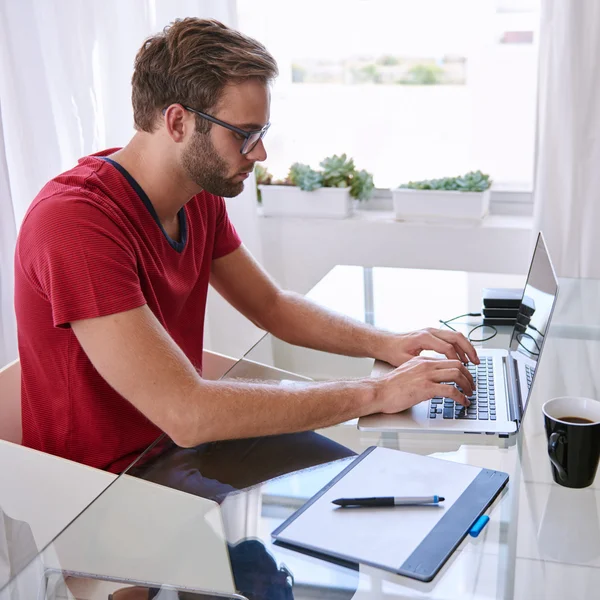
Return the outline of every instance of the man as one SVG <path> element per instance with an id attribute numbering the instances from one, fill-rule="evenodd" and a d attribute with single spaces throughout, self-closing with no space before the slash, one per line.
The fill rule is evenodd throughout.
<path id="1" fill-rule="evenodd" d="M 468 406 L 467 398 L 448 382 L 456 382 L 469 396 L 474 385 L 464 361 L 479 362 L 474 349 L 461 334 L 431 329 L 404 335 L 380 331 L 322 309 L 297 294 L 282 291 L 247 252 L 228 219 L 223 197 L 238 196 L 256 163 L 267 159 L 263 139 L 269 126 L 270 100 L 269 85 L 278 72 L 275 61 L 261 44 L 215 21 L 190 18 L 178 21 L 145 42 L 136 57 L 132 93 L 136 133 L 125 148 L 107 150 L 81 159 L 78 165 L 48 183 L 34 200 L 23 222 L 16 249 L 16 306 L 23 379 L 23 441 L 27 446 L 118 473 L 163 432 L 181 448 L 203 447 L 209 442 L 307 431 L 375 412 L 398 412 L 432 396 L 443 395 Z M 318 384 L 297 390 L 253 383 L 203 381 L 201 375 L 204 314 L 208 282 L 252 322 L 287 342 L 349 356 L 370 356 L 399 367 L 385 377 Z M 440 360 L 418 357 L 422 350 L 435 350 L 448 358 Z"/>

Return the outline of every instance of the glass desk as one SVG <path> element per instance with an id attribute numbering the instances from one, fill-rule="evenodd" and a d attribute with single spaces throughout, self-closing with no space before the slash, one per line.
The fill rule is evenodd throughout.
<path id="1" fill-rule="evenodd" d="M 95 469 L 21 446 L 0 440 L 0 560 L 0 600 L 26 600 L 37 597 L 37 593 L 44 580 L 43 569 L 39 554 L 79 514 L 104 490 L 117 479 L 116 475 Z M 21 572 L 22 576 L 14 584 L 9 581 Z"/>
<path id="2" fill-rule="evenodd" d="M 600 588 L 600 478 L 590 488 L 579 490 L 564 489 L 552 482 L 540 405 L 549 398 L 564 395 L 600 397 L 600 310 L 600 281 L 563 279 L 556 308 L 521 433 L 510 438 L 481 435 L 360 432 L 354 420 L 298 438 L 295 446 L 287 436 L 274 436 L 265 442 L 224 442 L 208 455 L 206 477 L 232 483 L 234 469 L 243 473 L 241 491 L 222 494 L 219 505 L 124 474 L 116 481 L 53 542 L 54 557 L 45 561 L 49 597 L 107 598 L 107 593 L 131 582 L 144 582 L 150 587 L 164 587 L 157 599 L 178 597 L 174 590 L 188 590 L 179 598 L 236 597 L 233 590 L 242 588 L 248 598 L 355 598 L 520 599 L 597 598 Z M 422 583 L 363 565 L 350 568 L 274 545 L 270 533 L 350 462 L 352 452 L 359 453 L 374 444 L 509 472 L 510 483 L 488 512 L 491 520 L 478 538 L 467 537 L 431 583 Z M 317 302 L 361 320 L 399 332 L 439 325 L 437 321 L 480 309 L 482 287 L 520 287 L 524 277 L 458 272 L 339 266 L 332 270 L 308 295 Z M 294 347 L 266 335 L 227 373 L 226 378 L 268 379 L 278 386 L 281 379 L 365 377 L 373 371 L 373 360 L 341 357 Z M 278 464 L 263 483 L 251 485 L 253 472 L 265 474 L 264 461 Z M 509 338 L 506 330 L 485 345 L 505 348 Z M 476 319 L 460 326 L 466 331 L 477 323 Z"/>

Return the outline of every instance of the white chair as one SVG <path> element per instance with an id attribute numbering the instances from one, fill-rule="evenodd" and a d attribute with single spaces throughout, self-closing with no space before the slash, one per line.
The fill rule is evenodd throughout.
<path id="1" fill-rule="evenodd" d="M 206 350 L 203 350 L 203 371 L 202 375 L 205 380 L 218 380 L 238 362 L 236 359 L 222 354 Z"/>
<path id="2" fill-rule="evenodd" d="M 19 359 L 5 366 L 0 368 L 0 439 L 15 443 L 20 445 L 22 438 L 21 409 L 21 369 Z"/>

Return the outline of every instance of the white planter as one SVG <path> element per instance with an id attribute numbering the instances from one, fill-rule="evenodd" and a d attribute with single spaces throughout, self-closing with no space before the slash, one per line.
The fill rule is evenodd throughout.
<path id="1" fill-rule="evenodd" d="M 417 190 L 405 188 L 397 188 L 392 190 L 392 194 L 395 214 L 397 220 L 411 221 L 446 222 L 451 221 L 459 223 L 478 223 L 487 215 L 489 208 L 490 188 L 483 192 L 471 192 L 424 190 Z"/>
<path id="2" fill-rule="evenodd" d="M 346 218 L 352 214 L 352 199 L 349 192 L 349 188 L 321 188 L 308 192 L 294 186 L 260 185 L 259 188 L 261 192 L 263 212 L 265 216 L 302 216 L 329 218 Z"/>

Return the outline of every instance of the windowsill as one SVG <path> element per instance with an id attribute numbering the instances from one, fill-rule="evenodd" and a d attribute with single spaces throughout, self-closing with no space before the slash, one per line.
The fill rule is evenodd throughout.
<path id="1" fill-rule="evenodd" d="M 257 208 L 258 216 L 271 219 L 300 220 L 314 220 L 337 223 L 363 221 L 371 223 L 392 223 L 398 226 L 407 227 L 422 227 L 443 228 L 454 227 L 463 229 L 468 228 L 477 228 L 525 230 L 531 230 L 533 223 L 533 217 L 529 215 L 490 214 L 479 223 L 466 223 L 447 221 L 436 222 L 432 221 L 397 221 L 392 210 L 356 209 L 352 215 L 343 219 L 335 219 L 306 216 L 264 217 L 262 207 Z"/>
<path id="2" fill-rule="evenodd" d="M 392 211 L 365 210 L 355 209 L 354 214 L 348 219 L 372 221 L 392 222 L 404 226 L 410 226 L 451 227 L 453 226 L 462 228 L 469 227 L 497 228 L 518 229 L 531 229 L 533 221 L 532 216 L 515 215 L 493 214 L 487 215 L 481 222 L 476 224 L 454 223 L 448 220 L 439 222 L 431 221 L 405 221 L 397 220 Z"/>

